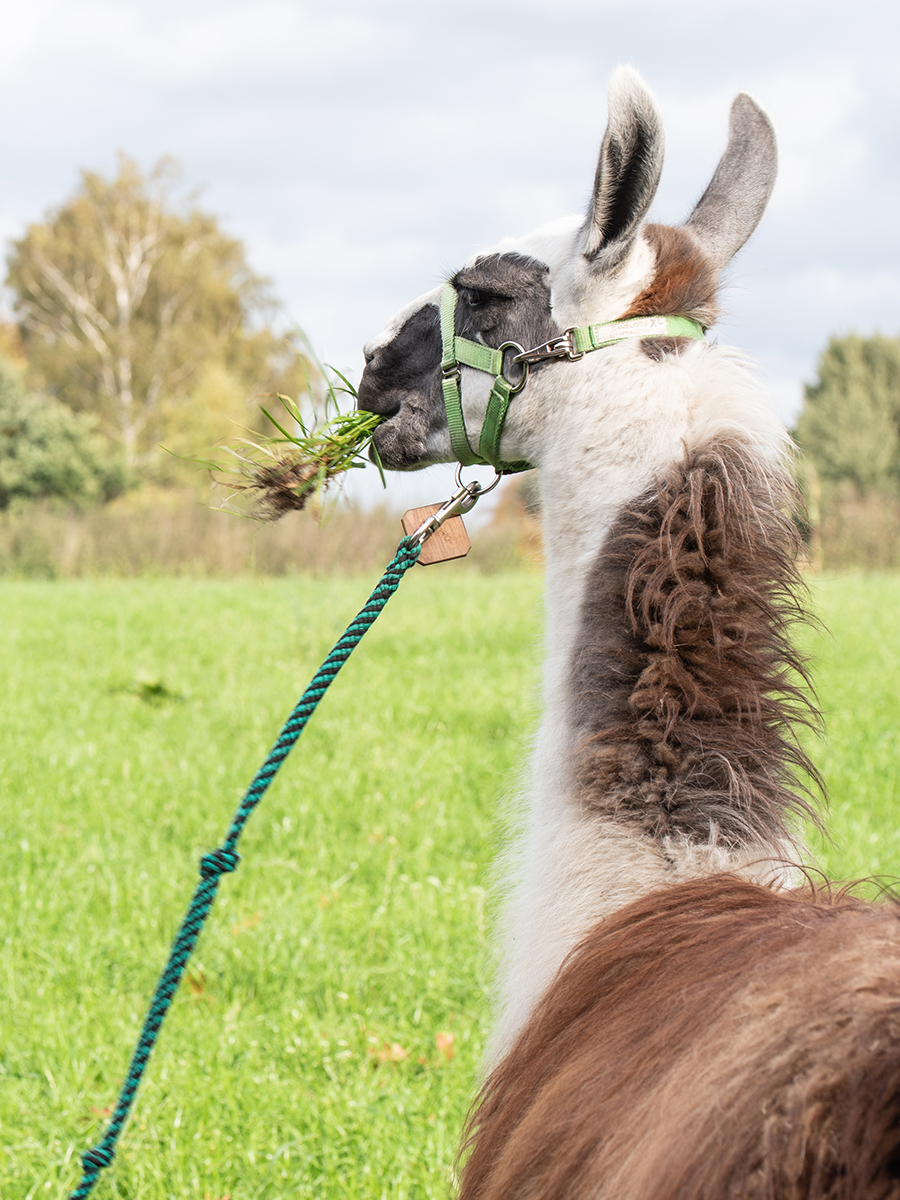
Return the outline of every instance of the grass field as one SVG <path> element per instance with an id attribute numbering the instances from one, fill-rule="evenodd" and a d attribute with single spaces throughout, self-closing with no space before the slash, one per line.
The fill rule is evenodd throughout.
<path id="1" fill-rule="evenodd" d="M 813 673 L 825 722 L 825 737 L 812 747 L 813 758 L 825 775 L 829 799 L 827 822 L 832 844 L 817 843 L 817 861 L 832 877 L 856 879 L 876 875 L 893 882 L 900 874 L 900 574 L 813 578 L 811 588 L 815 608 L 823 627 L 803 638 L 812 657 Z"/>
<path id="2" fill-rule="evenodd" d="M 226 877 L 187 981 L 177 997 L 114 1165 L 94 1191 L 98 1198 L 421 1197 L 447 1195 L 458 1132 L 473 1091 L 485 1024 L 486 891 L 501 799 L 513 789 L 535 718 L 541 580 L 526 572 L 488 577 L 451 566 L 413 572 L 340 677 L 246 831 L 239 872 Z M 170 939 L 192 891 L 199 855 L 220 842 L 237 800 L 312 671 L 362 602 L 372 580 L 199 582 L 184 579 L 2 584 L 0 588 L 0 673 L 4 698 L 0 758 L 0 828 L 6 850 L 0 927 L 3 1004 L 0 1013 L 0 1199 L 61 1194 L 78 1179 L 78 1153 L 99 1138 Z M 900 861 L 900 576 L 815 580 L 814 601 L 833 635 L 807 634 L 828 722 L 828 738 L 814 749 L 831 787 L 833 841 L 821 861 L 837 877 L 897 872 Z"/>

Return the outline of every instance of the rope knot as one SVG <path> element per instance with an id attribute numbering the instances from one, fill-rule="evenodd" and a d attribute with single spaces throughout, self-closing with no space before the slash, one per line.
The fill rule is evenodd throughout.
<path id="1" fill-rule="evenodd" d="M 216 880 L 221 874 L 234 871 L 237 867 L 241 857 L 234 851 L 223 847 L 219 847 L 213 851 L 202 856 L 200 863 L 200 872 L 204 880 Z"/>
<path id="2" fill-rule="evenodd" d="M 110 1165 L 114 1157 L 114 1151 L 101 1144 L 83 1152 L 81 1158 L 84 1171 L 102 1170 Z"/>

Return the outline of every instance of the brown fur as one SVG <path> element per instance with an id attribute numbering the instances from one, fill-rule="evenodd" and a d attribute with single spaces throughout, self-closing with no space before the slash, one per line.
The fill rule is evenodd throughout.
<path id="1" fill-rule="evenodd" d="M 870 906 L 844 895 L 775 892 L 730 876 L 712 876 L 640 898 L 597 926 L 563 967 L 509 1054 L 489 1076 L 470 1124 L 460 1200 L 896 1200 L 900 1195 L 900 924 L 895 905 Z"/>
<path id="2" fill-rule="evenodd" d="M 574 720 L 580 734 L 577 767 L 582 806 L 634 823 L 655 839 L 670 835 L 704 843 L 718 840 L 732 847 L 787 837 L 785 815 L 807 808 L 797 793 L 797 775 L 816 779 L 816 772 L 793 736 L 797 723 L 816 719 L 803 685 L 804 667 L 789 638 L 790 624 L 803 615 L 797 598 L 804 591 L 795 566 L 799 537 L 786 509 L 793 500 L 788 480 L 750 455 L 745 445 L 723 443 L 702 446 L 673 468 L 652 493 L 626 510 L 614 525 L 589 579 L 572 674 Z"/>
<path id="3" fill-rule="evenodd" d="M 680 315 L 693 318 L 707 328 L 714 323 L 717 315 L 718 272 L 710 262 L 694 235 L 687 228 L 650 224 L 645 227 L 645 237 L 656 252 L 656 274 L 651 284 L 634 299 L 624 317 L 659 315 Z"/>

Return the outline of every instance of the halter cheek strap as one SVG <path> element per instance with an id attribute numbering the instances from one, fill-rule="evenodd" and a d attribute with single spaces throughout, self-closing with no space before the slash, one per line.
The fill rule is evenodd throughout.
<path id="1" fill-rule="evenodd" d="M 510 401 L 524 385 L 528 374 L 528 365 L 522 365 L 519 380 L 511 381 L 503 375 L 504 353 L 512 348 L 522 354 L 522 347 L 515 343 L 505 343 L 496 349 L 455 335 L 455 313 L 458 295 L 452 284 L 446 283 L 443 289 L 440 312 L 442 343 L 442 388 L 453 454 L 462 465 L 492 464 L 499 474 L 517 473 L 532 468 L 526 461 L 504 462 L 499 459 L 499 439 Z M 461 400 L 461 364 L 491 374 L 494 378 L 478 445 L 478 454 L 473 450 L 467 435 Z"/>
<path id="2" fill-rule="evenodd" d="M 578 360 L 585 354 L 629 339 L 668 336 L 704 340 L 705 334 L 702 325 L 690 318 L 672 315 L 629 318 L 569 329 L 557 338 L 527 350 L 513 342 L 507 342 L 495 349 L 457 335 L 455 331 L 455 314 L 458 296 L 456 288 L 448 280 L 443 289 L 440 308 L 442 347 L 442 388 L 452 449 L 457 461 L 466 466 L 480 464 L 492 465 L 499 475 L 531 470 L 533 464 L 521 460 L 507 463 L 499 458 L 499 441 L 511 400 L 526 385 L 529 368 L 534 363 L 555 359 Z M 476 453 L 468 437 L 462 407 L 460 369 L 463 365 L 493 375 L 493 381 Z M 511 380 L 504 373 L 504 360 L 511 350 L 510 361 L 519 368 L 520 374 Z"/>

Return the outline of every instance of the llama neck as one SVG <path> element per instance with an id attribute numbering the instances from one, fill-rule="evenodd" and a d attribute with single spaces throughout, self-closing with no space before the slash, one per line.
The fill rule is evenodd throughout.
<path id="1" fill-rule="evenodd" d="M 577 730 L 572 720 L 572 668 L 583 634 L 587 584 L 620 513 L 650 488 L 683 455 L 688 403 L 687 373 L 680 368 L 664 374 L 666 383 L 652 406 L 645 401 L 647 383 L 638 370 L 627 404 L 619 394 L 607 407 L 596 401 L 612 385 L 604 366 L 619 385 L 629 372 L 611 356 L 597 361 L 598 370 L 582 382 L 580 395 L 566 397 L 570 425 L 563 436 L 544 445 L 540 477 L 543 515 L 546 587 L 545 655 L 543 685 L 543 717 L 538 748 L 532 763 L 535 790 L 545 797 L 541 806 L 578 802 L 572 794 L 572 753 Z M 672 415 L 669 423 L 659 420 L 660 403 Z M 602 439 L 596 426 L 604 425 Z"/>
<path id="2" fill-rule="evenodd" d="M 795 533 L 783 510 L 786 482 L 744 428 L 703 426 L 692 450 L 683 424 L 642 421 L 631 407 L 628 441 L 608 437 L 584 477 L 551 446 L 542 465 L 547 569 L 547 644 L 543 717 L 533 756 L 525 829 L 508 868 L 517 878 L 509 909 L 504 963 L 506 1010 L 495 1038 L 494 1053 L 503 1049 L 565 956 L 596 921 L 646 891 L 713 870 L 730 870 L 765 879 L 781 877 L 792 846 L 784 817 L 803 806 L 791 790 L 791 768 L 809 766 L 791 738 L 792 704 L 803 705 L 800 693 L 785 692 L 786 674 L 798 665 L 783 632 L 793 610 Z"/>
<path id="3" fill-rule="evenodd" d="M 543 674 L 543 716 L 532 766 L 534 790 L 544 797 L 543 806 L 569 803 L 572 797 L 571 758 L 575 728 L 571 718 L 572 663 L 581 634 L 586 587 L 595 563 L 621 509 L 650 483 L 653 475 L 644 470 L 638 482 L 613 461 L 601 464 L 596 474 L 580 480 L 562 452 L 557 462 L 554 455 L 542 469 L 542 504 L 545 556 L 545 652 Z"/>

